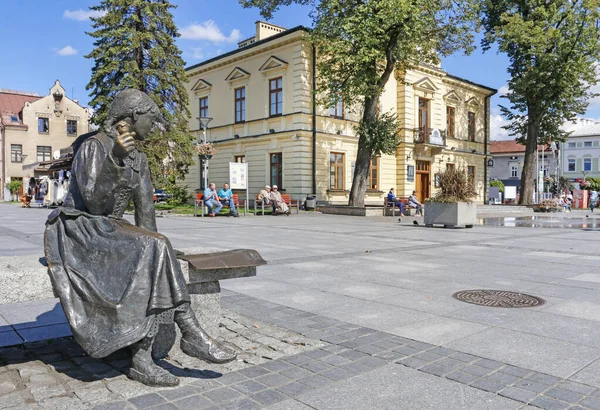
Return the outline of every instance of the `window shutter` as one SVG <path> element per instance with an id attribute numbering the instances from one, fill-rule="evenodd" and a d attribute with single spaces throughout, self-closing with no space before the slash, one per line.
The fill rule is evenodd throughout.
<path id="1" fill-rule="evenodd" d="M 592 171 L 599 171 L 598 162 L 599 162 L 598 158 L 593 158 L 592 161 Z"/>
<path id="2" fill-rule="evenodd" d="M 579 172 L 582 170 L 583 170 L 583 160 L 580 158 L 579 157 L 576 161 L 576 171 Z"/>
<path id="3" fill-rule="evenodd" d="M 583 142 L 577 142 L 576 145 L 577 148 L 583 148 Z"/>
<path id="4" fill-rule="evenodd" d="M 600 145 L 600 141 L 593 141 L 593 147 L 599 147 Z"/>

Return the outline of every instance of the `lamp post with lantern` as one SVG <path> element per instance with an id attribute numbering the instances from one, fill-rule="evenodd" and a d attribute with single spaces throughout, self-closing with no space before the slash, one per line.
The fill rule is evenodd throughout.
<path id="1" fill-rule="evenodd" d="M 197 117 L 203 130 L 203 143 L 207 145 L 207 127 L 212 119 L 211 117 Z M 207 158 L 201 159 L 199 154 L 199 159 L 203 161 L 203 173 L 204 185 L 200 188 L 204 189 L 208 186 L 207 179 L 207 174 L 208 160 Z M 200 173 L 198 176 L 198 185 L 200 186 L 201 182 Z"/>

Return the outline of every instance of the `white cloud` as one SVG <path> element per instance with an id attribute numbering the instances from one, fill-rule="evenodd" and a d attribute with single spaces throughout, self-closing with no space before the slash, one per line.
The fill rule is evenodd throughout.
<path id="1" fill-rule="evenodd" d="M 504 126 L 509 124 L 509 122 L 501 116 L 499 109 L 497 107 L 492 109 L 490 116 L 490 140 L 514 140 L 515 137 L 509 135 L 509 131 L 502 128 Z"/>
<path id="2" fill-rule="evenodd" d="M 506 95 L 507 95 L 510 90 L 508 84 L 506 84 L 504 85 L 498 89 L 498 96 L 500 97 Z"/>
<path id="3" fill-rule="evenodd" d="M 63 48 L 56 51 L 56 54 L 62 56 L 69 56 L 74 55 L 78 53 L 78 51 L 71 46 L 69 45 L 68 45 L 64 47 Z"/>
<path id="4" fill-rule="evenodd" d="M 205 56 L 203 51 L 202 48 L 192 48 L 192 57 L 199 60 L 204 59 Z"/>
<path id="5" fill-rule="evenodd" d="M 69 10 L 65 10 L 62 17 L 69 19 L 80 21 L 84 21 L 89 19 L 93 17 L 95 18 L 100 17 L 107 13 L 103 11 L 83 10 L 75 10 L 73 11 Z"/>
<path id="6" fill-rule="evenodd" d="M 229 36 L 224 35 L 213 20 L 209 20 L 202 23 L 195 23 L 185 27 L 180 30 L 181 38 L 185 39 L 209 41 L 216 44 L 223 43 L 235 43 L 240 40 L 241 34 L 238 29 L 233 29 L 229 35 Z"/>

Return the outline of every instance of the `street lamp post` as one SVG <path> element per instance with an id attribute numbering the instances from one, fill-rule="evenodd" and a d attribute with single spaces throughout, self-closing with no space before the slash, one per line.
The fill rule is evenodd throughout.
<path id="1" fill-rule="evenodd" d="M 208 125 L 212 119 L 213 118 L 207 117 L 198 117 L 197 119 L 199 120 L 200 124 L 203 129 L 203 143 L 206 144 L 207 142 L 207 135 L 206 131 Z M 208 159 L 204 159 L 203 162 L 203 170 L 204 184 L 202 188 L 204 189 L 208 186 L 207 181 L 207 173 Z M 200 177 L 198 182 L 200 186 Z"/>

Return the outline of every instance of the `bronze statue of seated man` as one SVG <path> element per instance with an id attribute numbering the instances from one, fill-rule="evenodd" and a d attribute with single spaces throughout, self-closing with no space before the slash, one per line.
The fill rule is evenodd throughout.
<path id="1" fill-rule="evenodd" d="M 188 355 L 214 363 L 223 363 L 236 359 L 235 352 L 211 338 L 201 328 L 190 305 L 190 299 L 179 263 L 168 239 L 157 232 L 153 199 L 153 189 L 146 155 L 137 149 L 135 140 L 143 140 L 162 120 L 158 107 L 144 92 L 131 89 L 120 92 L 114 99 L 103 127 L 98 131 L 80 136 L 75 142 L 71 184 L 63 206 L 49 214 L 45 234 L 45 254 L 54 290 L 59 297 L 75 338 L 91 357 L 100 358 L 126 347 L 131 347 L 133 357 L 129 377 L 150 386 L 173 386 L 179 383 L 178 378 L 154 363 L 151 356 L 152 342 L 160 324 L 176 322 L 182 333 L 181 350 Z M 135 210 L 135 226 L 123 219 L 123 213 L 132 200 Z"/>

